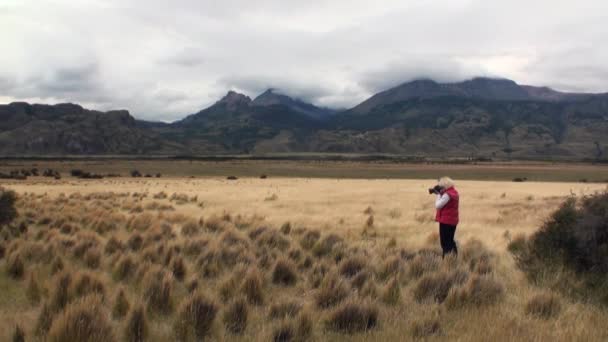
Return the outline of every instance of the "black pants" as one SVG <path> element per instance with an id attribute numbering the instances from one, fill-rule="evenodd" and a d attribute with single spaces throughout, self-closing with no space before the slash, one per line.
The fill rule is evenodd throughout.
<path id="1" fill-rule="evenodd" d="M 455 231 L 457 226 L 440 223 L 439 229 L 440 231 L 440 241 L 443 252 L 442 257 L 449 253 L 457 254 L 458 253 L 456 244 L 454 240 Z"/>

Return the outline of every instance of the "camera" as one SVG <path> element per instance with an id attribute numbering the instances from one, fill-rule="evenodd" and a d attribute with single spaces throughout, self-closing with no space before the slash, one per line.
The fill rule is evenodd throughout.
<path id="1" fill-rule="evenodd" d="M 431 194 L 440 194 L 443 189 L 443 187 L 436 185 L 435 187 L 431 188 L 428 189 L 430 195 Z"/>

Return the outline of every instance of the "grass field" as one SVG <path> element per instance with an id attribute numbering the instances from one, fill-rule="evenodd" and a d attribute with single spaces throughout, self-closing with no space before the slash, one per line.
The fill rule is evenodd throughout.
<path id="1" fill-rule="evenodd" d="M 229 160 L 225 161 L 191 160 L 86 159 L 73 160 L 0 160 L 0 172 L 7 173 L 12 170 L 37 168 L 41 170 L 49 168 L 68 174 L 73 168 L 101 174 L 120 174 L 127 177 L 132 170 L 138 170 L 143 174 L 155 175 L 160 172 L 163 176 L 178 177 L 226 177 L 230 175 L 240 177 L 257 177 L 263 174 L 273 177 L 370 179 L 436 179 L 447 174 L 456 179 L 465 180 L 484 180 L 511 181 L 515 178 L 526 178 L 532 181 L 591 182 L 608 183 L 608 164 L 598 164 L 533 162 L 506 162 L 450 163 L 407 163 L 392 161 L 373 161 L 279 160 Z"/>
<path id="2" fill-rule="evenodd" d="M 28 231 L 2 234 L 4 257 L 0 261 L 0 340 L 10 340 L 18 323 L 27 338 L 62 340 L 71 322 L 88 310 L 100 318 L 91 323 L 100 338 L 137 340 L 132 337 L 146 323 L 148 340 L 159 341 L 205 337 L 215 340 L 353 340 L 394 341 L 419 339 L 461 341 L 602 341 L 608 339 L 606 310 L 591 303 L 580 303 L 546 289 L 530 285 L 505 248 L 514 236 L 533 233 L 567 196 L 581 196 L 606 189 L 606 184 L 577 182 L 581 179 L 598 180 L 608 177 L 602 167 L 582 165 L 451 165 L 411 165 L 334 163 L 325 166 L 303 163 L 246 164 L 178 161 L 168 164 L 154 162 L 110 163 L 77 161 L 34 166 L 57 169 L 66 174 L 75 167 L 99 173 L 127 173 L 132 169 L 163 174 L 162 178 L 109 178 L 97 180 L 30 178 L 24 181 L 0 180 L 0 185 L 18 192 L 19 219 Z M 432 197 L 426 191 L 440 173 L 454 176 L 461 196 L 461 222 L 456 233 L 461 251 L 457 259 L 440 260 Z M 549 315 L 538 315 L 532 308 L 545 297 L 556 301 Z M 118 297 L 125 298 L 131 309 L 116 315 Z M 33 166 L 32 162 L 3 163 L 4 170 Z M 496 181 L 527 176 L 528 182 Z M 23 264 L 23 273 L 15 272 L 16 258 Z M 225 180 L 226 174 L 243 177 L 234 181 Z M 41 317 L 53 322 L 44 329 Z M 257 178 L 262 173 L 271 176 L 267 179 Z M 535 182 L 539 179 L 562 182 Z"/>

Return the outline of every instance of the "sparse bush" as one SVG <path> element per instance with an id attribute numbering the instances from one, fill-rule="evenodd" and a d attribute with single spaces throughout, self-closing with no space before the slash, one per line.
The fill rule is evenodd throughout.
<path id="1" fill-rule="evenodd" d="M 244 298 L 239 298 L 232 302 L 227 308 L 223 315 L 223 321 L 226 328 L 230 333 L 237 334 L 242 334 L 245 330 L 247 326 L 248 314 L 248 308 L 247 303 Z"/>
<path id="2" fill-rule="evenodd" d="M 287 286 L 291 286 L 297 282 L 297 274 L 295 270 L 295 266 L 287 259 L 280 259 L 276 263 L 272 272 L 272 282 L 276 284 Z"/>
<path id="3" fill-rule="evenodd" d="M 279 324 L 273 331 L 272 336 L 272 342 L 290 342 L 295 340 L 296 335 L 295 328 L 292 322 L 284 321 Z"/>
<path id="4" fill-rule="evenodd" d="M 363 332 L 374 328 L 378 322 L 378 308 L 374 305 L 370 303 L 352 302 L 347 302 L 334 311 L 330 316 L 327 323 L 330 329 L 340 332 L 349 333 Z"/>
<path id="5" fill-rule="evenodd" d="M 216 317 L 218 310 L 218 306 L 212 301 L 204 297 L 200 294 L 194 294 L 185 300 L 180 307 L 177 317 L 174 324 L 174 332 L 178 340 L 201 340 L 206 338 L 209 334 Z"/>
<path id="6" fill-rule="evenodd" d="M 125 290 L 121 288 L 118 292 L 114 301 L 114 303 L 112 309 L 112 316 L 116 319 L 120 319 L 124 317 L 128 312 L 130 307 L 128 300 L 124 291 Z"/>
<path id="7" fill-rule="evenodd" d="M 12 222 L 17 216 L 17 212 L 15 208 L 15 203 L 17 199 L 16 193 L 12 190 L 8 190 L 0 186 L 0 226 L 8 224 Z"/>
<path id="8" fill-rule="evenodd" d="M 66 341 L 79 342 L 107 342 L 115 341 L 111 326 L 104 311 L 100 298 L 93 296 L 89 296 L 78 301 L 68 306 L 58 317 L 54 319 L 49 331 L 48 337 L 48 341 L 53 342 L 62 342 Z"/>
<path id="9" fill-rule="evenodd" d="M 532 297 L 527 303 L 525 309 L 526 314 L 546 319 L 557 316 L 561 309 L 561 304 L 559 298 L 555 295 L 551 293 L 540 293 Z"/>

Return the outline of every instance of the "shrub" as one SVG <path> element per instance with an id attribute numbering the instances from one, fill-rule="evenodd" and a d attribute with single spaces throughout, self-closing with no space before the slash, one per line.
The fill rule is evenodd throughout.
<path id="1" fill-rule="evenodd" d="M 95 342 L 116 341 L 112 332 L 112 328 L 106 317 L 100 298 L 94 296 L 90 296 L 80 300 L 77 302 L 68 306 L 53 322 L 50 328 L 48 336 L 48 341 L 53 342 L 61 342 L 65 341 L 80 342 Z"/>
<path id="2" fill-rule="evenodd" d="M 374 305 L 370 303 L 349 302 L 344 304 L 333 312 L 330 316 L 327 322 L 329 328 L 338 332 L 351 333 L 368 331 L 377 325 L 378 317 L 378 308 Z"/>
<path id="3" fill-rule="evenodd" d="M 287 286 L 291 286 L 297 282 L 297 275 L 295 270 L 295 266 L 287 259 L 281 259 L 277 261 L 272 272 L 272 282 L 276 284 Z"/>
<path id="4" fill-rule="evenodd" d="M 114 301 L 114 304 L 112 308 L 112 315 L 115 319 L 119 319 L 124 317 L 128 312 L 130 307 L 128 300 L 124 291 L 125 290 L 121 288 L 118 292 Z"/>
<path id="5" fill-rule="evenodd" d="M 256 268 L 251 268 L 245 277 L 242 285 L 241 290 L 246 297 L 249 303 L 255 305 L 263 305 L 265 297 L 264 295 L 262 277 L 259 270 Z"/>
<path id="6" fill-rule="evenodd" d="M 319 289 L 315 295 L 315 301 L 318 307 L 323 308 L 328 308 L 336 305 L 345 299 L 348 295 L 350 290 L 348 285 L 342 278 L 333 273 L 326 275 Z"/>
<path id="7" fill-rule="evenodd" d="M 173 308 L 172 298 L 173 284 L 173 277 L 161 269 L 156 268 L 147 272 L 144 278 L 144 282 L 145 286 L 143 295 L 147 302 L 148 310 L 154 312 L 158 312 L 164 314 L 170 313 Z"/>
<path id="8" fill-rule="evenodd" d="M 16 325 L 12 337 L 12 341 L 15 342 L 25 342 L 25 333 L 21 327 L 20 325 Z"/>
<path id="9" fill-rule="evenodd" d="M 204 297 L 200 294 L 194 294 L 185 300 L 180 307 L 177 317 L 174 324 L 174 333 L 179 340 L 201 340 L 207 337 L 209 334 L 218 311 L 218 306 L 212 301 Z"/>
<path id="10" fill-rule="evenodd" d="M 15 208 L 15 204 L 17 197 L 15 192 L 11 190 L 8 190 L 0 186 L 0 226 L 8 224 L 12 222 L 17 216 L 17 212 Z"/>
<path id="11" fill-rule="evenodd" d="M 606 305 L 608 296 L 605 289 L 605 275 L 608 271 L 608 230 L 605 225 L 608 220 L 608 191 L 583 197 L 578 200 L 573 197 L 567 199 L 550 217 L 537 232 L 532 235 L 527 241 L 520 241 L 518 245 L 510 245 L 510 249 L 515 256 L 519 266 L 528 276 L 532 281 L 541 282 L 548 281 L 567 294 L 580 296 L 586 299 L 600 300 Z M 553 280 L 546 274 L 554 274 Z"/>
<path id="12" fill-rule="evenodd" d="M 223 321 L 227 330 L 231 333 L 236 334 L 242 334 L 245 330 L 247 326 L 248 312 L 248 308 L 247 303 L 244 298 L 239 298 L 234 301 L 228 306 L 223 315 Z"/>
<path id="13" fill-rule="evenodd" d="M 149 334 L 148 331 L 148 327 L 146 315 L 143 305 L 140 304 L 135 306 L 133 310 L 129 314 L 127 318 L 127 322 L 124 329 L 123 334 L 124 340 L 128 342 L 141 342 L 146 341 Z"/>
<path id="14" fill-rule="evenodd" d="M 441 331 L 441 327 L 439 319 L 435 317 L 429 318 L 418 319 L 413 322 L 411 328 L 411 335 L 416 339 L 426 338 L 435 335 L 439 334 Z"/>
<path id="15" fill-rule="evenodd" d="M 201 231 L 201 227 L 197 221 L 195 220 L 190 220 L 188 221 L 182 225 L 181 231 L 182 235 L 191 237 L 192 236 L 198 235 Z"/>
<path id="16" fill-rule="evenodd" d="M 557 316 L 561 309 L 561 304 L 559 298 L 555 295 L 551 293 L 540 293 L 532 297 L 527 303 L 525 309 L 526 314 L 546 319 Z"/>

